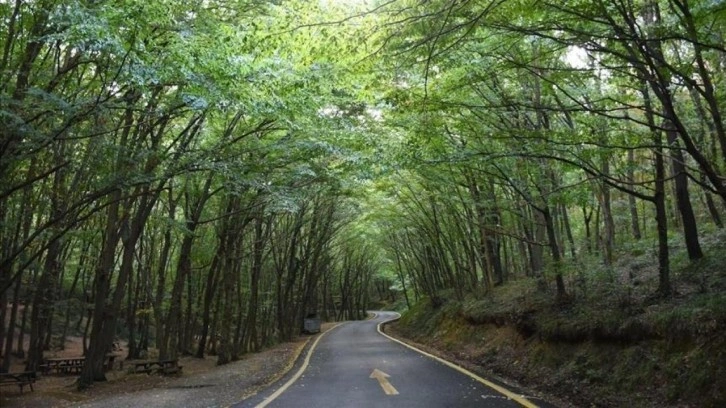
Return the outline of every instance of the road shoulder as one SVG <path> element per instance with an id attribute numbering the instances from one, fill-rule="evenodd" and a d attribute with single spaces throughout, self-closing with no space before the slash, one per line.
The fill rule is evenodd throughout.
<path id="1" fill-rule="evenodd" d="M 542 394 L 528 389 L 524 386 L 513 381 L 502 378 L 480 366 L 459 358 L 453 354 L 432 347 L 428 345 L 416 342 L 405 337 L 396 329 L 396 321 L 399 319 L 393 319 L 384 322 L 379 326 L 380 330 L 385 336 L 423 352 L 450 363 L 472 373 L 476 376 L 485 377 L 487 382 L 491 382 L 497 387 L 502 387 L 513 393 L 524 396 L 528 400 L 538 407 L 545 408 L 565 407 L 570 405 L 563 401 L 551 396 L 546 396 Z"/>

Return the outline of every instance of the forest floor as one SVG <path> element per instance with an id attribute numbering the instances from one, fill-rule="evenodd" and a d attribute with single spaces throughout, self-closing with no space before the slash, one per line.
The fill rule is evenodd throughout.
<path id="1" fill-rule="evenodd" d="M 40 377 L 31 392 L 27 387 L 21 395 L 18 388 L 8 386 L 0 388 L 0 406 L 4 408 L 36 408 L 89 406 L 110 407 L 127 407 L 148 406 L 154 398 L 168 402 L 174 400 L 176 394 L 183 395 L 184 406 L 226 406 L 242 400 L 277 380 L 289 370 L 312 336 L 300 336 L 293 341 L 279 344 L 259 352 L 245 355 L 239 360 L 223 366 L 216 366 L 216 357 L 210 355 L 203 359 L 181 356 L 179 364 L 183 366 L 182 374 L 169 376 L 127 373 L 130 362 L 123 361 L 125 369 L 121 369 L 118 360 L 114 369 L 107 373 L 107 381 L 97 383 L 87 390 L 79 391 L 75 388 L 77 376 L 49 375 Z M 49 353 L 45 357 L 76 357 L 82 354 L 80 339 L 74 338 L 67 343 L 65 350 Z M 22 361 L 16 361 L 10 372 L 23 371 Z M 322 332 L 332 327 L 335 323 L 323 323 Z M 123 350 L 116 354 L 122 359 Z M 148 391 L 154 391 L 152 396 Z"/>

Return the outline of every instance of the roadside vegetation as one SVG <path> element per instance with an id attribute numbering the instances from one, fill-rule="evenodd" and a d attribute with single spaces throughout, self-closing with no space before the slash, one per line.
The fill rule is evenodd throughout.
<path id="1" fill-rule="evenodd" d="M 469 294 L 462 300 L 455 299 L 450 292 L 444 292 L 444 304 L 435 308 L 428 299 L 422 299 L 388 330 L 446 356 L 475 371 L 523 386 L 543 395 L 555 396 L 575 406 L 683 406 L 719 407 L 726 400 L 724 378 L 726 315 L 726 300 L 723 293 L 726 276 L 720 266 L 726 263 L 725 239 L 720 232 L 704 239 L 710 243 L 704 246 L 712 255 L 696 264 L 684 262 L 674 266 L 676 295 L 666 300 L 653 298 L 652 291 L 657 282 L 654 267 L 644 268 L 640 275 L 644 282 L 635 286 L 626 281 L 615 283 L 598 275 L 595 264 L 586 284 L 591 288 L 566 305 L 553 304 L 550 296 L 539 291 L 534 280 L 528 278 L 518 279 L 482 295 Z M 654 257 L 621 253 L 615 268 L 616 273 L 626 278 L 633 267 Z M 714 271 L 704 283 L 702 267 Z M 674 254 L 683 254 L 685 248 L 674 248 Z"/>

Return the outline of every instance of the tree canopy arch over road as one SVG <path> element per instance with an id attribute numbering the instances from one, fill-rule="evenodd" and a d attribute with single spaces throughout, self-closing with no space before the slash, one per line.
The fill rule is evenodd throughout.
<path id="1" fill-rule="evenodd" d="M 665 299 L 673 294 L 670 247 L 683 244 L 691 261 L 703 258 L 702 232 L 722 229 L 726 190 L 726 94 L 726 7 L 722 2 L 669 0 L 547 2 L 527 0 L 237 1 L 25 1 L 0 2 L 0 109 L 4 129 L 0 137 L 0 344 L 3 370 L 8 370 L 11 355 L 25 355 L 28 369 L 36 369 L 48 347 L 62 347 L 67 335 L 83 335 L 87 362 L 78 385 L 82 388 L 103 379 L 103 357 L 118 335 L 128 339 L 131 359 L 153 346 L 164 356 L 217 354 L 220 365 L 298 333 L 303 317 L 314 312 L 326 318 L 361 318 L 371 298 L 400 294 L 409 304 L 425 296 L 436 304 L 444 293 L 460 298 L 524 277 L 563 304 L 585 294 L 597 279 L 620 281 L 613 265 L 622 252 L 655 253 L 659 270 L 651 293 Z"/>

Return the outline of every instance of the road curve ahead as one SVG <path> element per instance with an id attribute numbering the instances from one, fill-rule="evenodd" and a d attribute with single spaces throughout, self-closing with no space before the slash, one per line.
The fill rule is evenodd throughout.
<path id="1" fill-rule="evenodd" d="M 458 407 L 533 407 L 538 406 L 516 394 L 503 389 L 499 392 L 467 374 L 402 345 L 380 334 L 377 330 L 378 323 L 397 318 L 398 314 L 391 312 L 376 312 L 375 319 L 345 323 L 323 334 L 312 347 L 300 371 L 294 370 L 299 376 L 291 375 L 268 389 L 242 402 L 234 407 L 330 408 L 349 407 Z"/>

